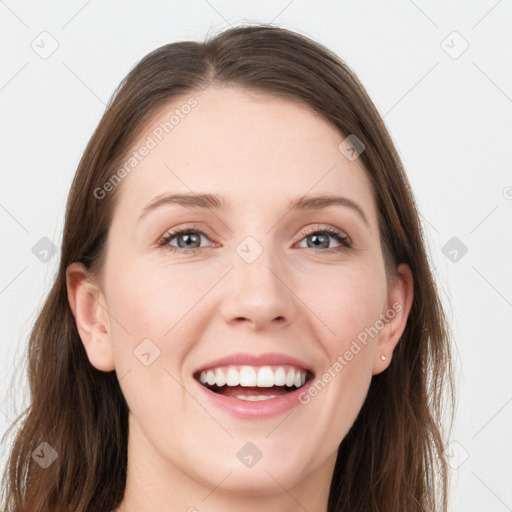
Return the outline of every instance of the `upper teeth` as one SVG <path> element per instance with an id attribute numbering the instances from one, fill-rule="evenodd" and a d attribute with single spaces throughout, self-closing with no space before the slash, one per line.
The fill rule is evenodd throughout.
<path id="1" fill-rule="evenodd" d="M 266 366 L 261 367 L 243 366 L 229 366 L 214 368 L 200 372 L 199 381 L 204 384 L 215 385 L 221 387 L 225 385 L 230 386 L 254 386 L 258 387 L 287 386 L 301 387 L 305 382 L 307 372 L 290 366 L 280 366 L 276 367 Z"/>

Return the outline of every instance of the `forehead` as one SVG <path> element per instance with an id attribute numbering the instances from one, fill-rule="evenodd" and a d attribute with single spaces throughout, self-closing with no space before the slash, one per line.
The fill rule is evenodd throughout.
<path id="1" fill-rule="evenodd" d="M 293 197 L 306 194 L 340 194 L 364 204 L 370 220 L 376 220 L 370 183 L 360 159 L 350 161 L 338 148 L 345 137 L 317 113 L 297 101 L 233 87 L 225 87 L 190 93 L 175 100 L 160 110 L 143 128 L 129 155 L 138 154 L 136 165 L 123 180 L 119 207 L 128 215 L 139 215 L 146 204 L 158 195 L 171 192 L 209 192 L 225 196 L 232 205 L 249 204 L 282 207 Z M 144 146 L 151 149 L 141 151 Z"/>

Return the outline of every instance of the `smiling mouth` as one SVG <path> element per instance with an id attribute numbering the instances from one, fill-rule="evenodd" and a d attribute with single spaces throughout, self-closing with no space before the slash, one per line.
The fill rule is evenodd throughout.
<path id="1" fill-rule="evenodd" d="M 282 367 L 272 368 L 268 366 L 260 368 L 261 373 L 254 367 L 214 369 L 197 373 L 193 377 L 210 391 L 229 398 L 247 401 L 256 401 L 267 400 L 291 393 L 300 389 L 314 378 L 314 374 L 308 370 L 299 369 L 291 367 Z"/>

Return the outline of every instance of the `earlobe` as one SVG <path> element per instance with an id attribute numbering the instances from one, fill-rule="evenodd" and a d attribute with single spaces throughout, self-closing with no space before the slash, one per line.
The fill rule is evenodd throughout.
<path id="1" fill-rule="evenodd" d="M 68 301 L 76 323 L 78 332 L 87 354 L 90 363 L 99 370 L 107 372 L 115 369 L 110 333 L 109 318 L 103 294 L 98 286 L 89 280 L 87 271 L 81 263 L 73 263 L 67 267 L 66 276 Z"/>
<path id="2" fill-rule="evenodd" d="M 412 273 L 409 266 L 404 263 L 398 266 L 399 275 L 395 279 L 393 286 L 389 291 L 388 300 L 388 307 L 384 314 L 386 319 L 385 325 L 380 334 L 375 349 L 372 375 L 378 374 L 385 370 L 391 362 L 393 350 L 398 343 L 405 329 L 412 305 L 414 293 L 414 285 Z"/>

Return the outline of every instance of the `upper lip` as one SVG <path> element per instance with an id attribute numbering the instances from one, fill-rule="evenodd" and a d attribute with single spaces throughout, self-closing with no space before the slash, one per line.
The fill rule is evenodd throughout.
<path id="1" fill-rule="evenodd" d="M 240 352 L 205 363 L 194 371 L 194 375 L 198 374 L 202 371 L 222 366 L 235 365 L 261 366 L 272 365 L 289 365 L 297 368 L 306 370 L 313 374 L 312 366 L 297 358 L 277 352 L 257 354 L 251 354 L 244 352 Z"/>

